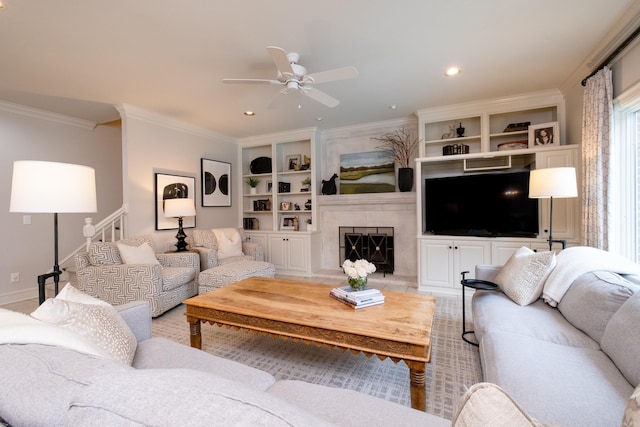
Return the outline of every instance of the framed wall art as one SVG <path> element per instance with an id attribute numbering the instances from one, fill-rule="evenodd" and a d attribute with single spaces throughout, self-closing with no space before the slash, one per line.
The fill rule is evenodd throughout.
<path id="1" fill-rule="evenodd" d="M 545 124 L 530 125 L 528 129 L 528 144 L 529 148 L 541 146 L 559 146 L 560 142 L 559 127 L 558 122 L 543 123 Z"/>
<path id="2" fill-rule="evenodd" d="M 193 177 L 159 173 L 155 173 L 155 229 L 159 230 L 178 229 L 178 218 L 164 217 L 164 201 L 168 199 L 183 198 L 195 199 L 195 178 Z M 183 217 L 183 228 L 195 228 L 195 217 Z"/>
<path id="3" fill-rule="evenodd" d="M 201 163 L 202 195 L 202 207 L 227 207 L 231 206 L 231 164 L 226 162 L 219 161 L 202 158 Z"/>

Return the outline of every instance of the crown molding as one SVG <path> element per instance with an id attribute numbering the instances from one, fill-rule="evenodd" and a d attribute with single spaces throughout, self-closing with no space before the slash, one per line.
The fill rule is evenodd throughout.
<path id="1" fill-rule="evenodd" d="M 44 110 L 4 101 L 0 101 L 0 110 L 25 116 L 71 126 L 93 131 L 98 123 L 90 121 L 69 116 Z"/>
<path id="2" fill-rule="evenodd" d="M 207 139 L 224 140 L 222 141 L 237 144 L 238 140 L 223 134 L 178 120 L 174 118 L 146 110 L 128 104 L 124 104 L 115 106 L 122 119 L 131 118 L 155 125 Z"/>
<path id="3" fill-rule="evenodd" d="M 327 129 L 323 131 L 323 137 L 327 139 L 360 132 L 362 131 L 370 133 L 376 129 L 386 127 L 409 126 L 417 126 L 418 122 L 416 116 L 408 116 L 408 117 L 365 123 L 349 126 Z"/>

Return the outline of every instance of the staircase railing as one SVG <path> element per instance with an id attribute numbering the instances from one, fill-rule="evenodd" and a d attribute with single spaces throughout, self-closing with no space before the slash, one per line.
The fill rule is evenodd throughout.
<path id="1" fill-rule="evenodd" d="M 85 218 L 85 224 L 82 229 L 83 235 L 86 239 L 84 244 L 78 247 L 62 260 L 59 264 L 63 267 L 68 262 L 73 259 L 76 254 L 82 251 L 86 251 L 91 243 L 96 241 L 105 242 L 111 242 L 122 239 L 126 237 L 125 221 L 125 217 L 128 213 L 128 204 L 124 204 L 122 207 L 95 225 L 92 224 L 92 218 Z M 63 271 L 67 269 L 62 268 Z"/>

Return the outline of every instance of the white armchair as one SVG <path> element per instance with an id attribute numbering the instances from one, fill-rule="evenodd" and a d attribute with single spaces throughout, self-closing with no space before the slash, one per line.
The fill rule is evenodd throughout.
<path id="1" fill-rule="evenodd" d="M 182 252 L 155 254 L 151 236 L 140 236 L 116 242 L 95 242 L 90 245 L 87 252 L 77 254 L 75 259 L 79 289 L 88 294 L 115 305 L 119 305 L 134 301 L 144 300 L 150 302 L 152 315 L 156 317 L 198 293 L 198 275 L 200 271 L 200 260 L 197 253 L 189 252 Z M 133 253 L 121 254 L 117 244 L 126 245 L 128 251 Z M 137 255 L 135 251 L 142 255 L 146 251 L 147 260 L 142 259 L 138 262 L 137 257 L 145 258 L 141 255 Z M 144 247 L 145 243 L 150 246 L 149 251 Z"/>

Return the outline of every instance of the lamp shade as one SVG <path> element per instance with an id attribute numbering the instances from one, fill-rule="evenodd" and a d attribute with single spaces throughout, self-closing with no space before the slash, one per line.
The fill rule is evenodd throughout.
<path id="1" fill-rule="evenodd" d="M 164 200 L 164 213 L 165 217 L 178 217 L 195 216 L 196 214 L 194 200 L 190 198 L 176 198 L 172 199 L 168 199 Z"/>
<path id="2" fill-rule="evenodd" d="M 35 213 L 85 213 L 97 211 L 95 176 L 95 170 L 90 167 L 72 164 L 42 161 L 14 161 L 10 205 L 10 212 Z"/>
<path id="3" fill-rule="evenodd" d="M 530 171 L 529 194 L 529 198 L 568 198 L 577 197 L 577 188 L 575 167 L 557 167 L 555 168 L 538 169 Z"/>

